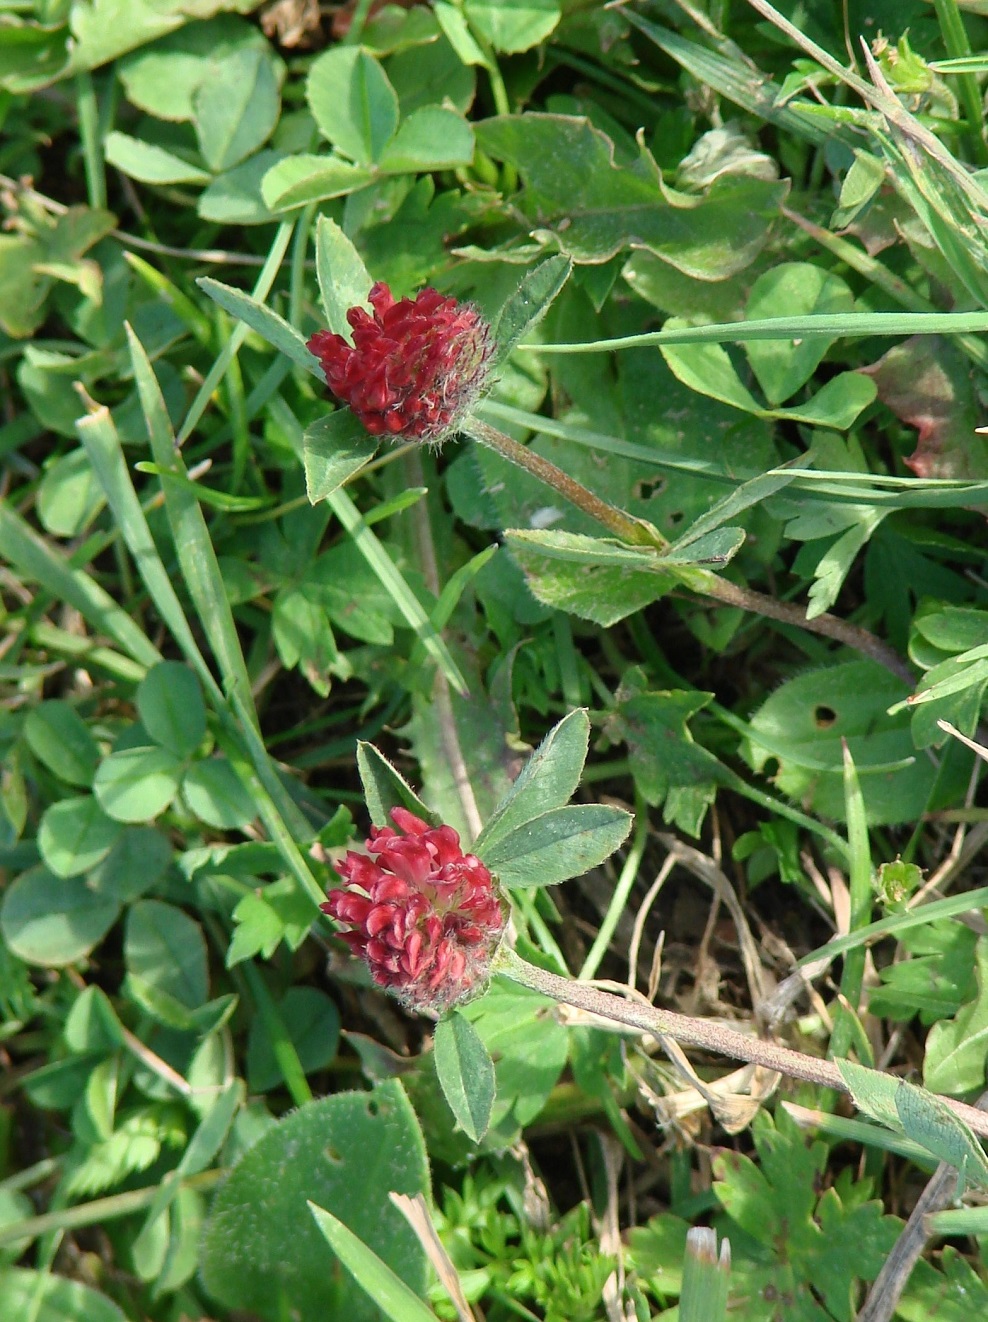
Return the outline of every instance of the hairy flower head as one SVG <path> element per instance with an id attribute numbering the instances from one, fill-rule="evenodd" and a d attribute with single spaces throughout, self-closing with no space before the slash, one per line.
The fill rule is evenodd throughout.
<path id="1" fill-rule="evenodd" d="M 409 1009 L 442 1011 L 475 995 L 487 984 L 492 959 L 505 928 L 505 913 L 488 869 L 473 855 L 462 852 L 457 832 L 448 826 L 431 827 L 405 808 L 397 807 L 389 815 L 398 829 L 372 827 L 365 853 L 349 851 L 337 868 L 347 885 L 331 892 L 322 908 L 345 928 L 339 935 L 366 962 L 376 983 L 391 990 Z"/>
<path id="2" fill-rule="evenodd" d="M 375 283 L 367 296 L 373 312 L 359 306 L 350 308 L 346 315 L 353 332 L 353 344 L 335 332 L 319 331 L 308 340 L 308 348 L 319 360 L 328 386 L 336 397 L 347 405 L 371 435 L 438 443 L 451 432 L 480 395 L 487 383 L 493 344 L 490 328 L 475 308 L 446 297 L 430 287 L 396 302 L 386 283 Z"/>

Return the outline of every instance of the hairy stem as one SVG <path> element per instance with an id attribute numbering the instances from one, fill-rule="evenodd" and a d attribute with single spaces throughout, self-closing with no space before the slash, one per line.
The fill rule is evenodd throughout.
<path id="1" fill-rule="evenodd" d="M 658 563 L 655 567 L 689 571 L 682 577 L 686 586 L 714 600 L 824 636 L 866 655 L 912 686 L 915 676 L 907 662 L 891 647 L 869 631 L 827 613 L 809 619 L 804 608 L 739 585 L 699 566 L 663 565 Z M 660 556 L 669 549 L 669 542 L 650 524 L 629 514 L 599 497 L 547 459 L 486 423 L 470 415 L 460 426 L 464 433 L 535 477 L 603 526 L 617 538 L 631 545 L 651 548 Z"/>
<path id="2" fill-rule="evenodd" d="M 740 1032 L 711 1021 L 660 1009 L 643 1002 L 626 1000 L 585 983 L 565 978 L 527 963 L 509 949 L 502 947 L 495 960 L 494 971 L 530 989 L 604 1019 L 623 1024 L 661 1039 L 666 1036 L 679 1043 L 704 1049 L 718 1055 L 759 1065 L 782 1074 L 845 1093 L 850 1092 L 836 1064 Z M 938 1099 L 947 1106 L 976 1133 L 988 1136 L 988 1114 L 952 1098 L 938 1095 Z"/>
<path id="3" fill-rule="evenodd" d="M 617 537 L 631 545 L 651 547 L 660 551 L 666 550 L 669 544 L 656 529 L 597 496 L 548 460 L 486 423 L 470 415 L 462 424 L 463 432 L 537 478 L 605 527 Z"/>

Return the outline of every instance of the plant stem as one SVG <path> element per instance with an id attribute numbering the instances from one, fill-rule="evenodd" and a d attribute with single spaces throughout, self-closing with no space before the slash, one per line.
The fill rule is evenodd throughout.
<path id="1" fill-rule="evenodd" d="M 542 456 L 495 428 L 471 415 L 462 424 L 462 432 L 534 476 L 605 527 L 624 542 L 637 546 L 647 546 L 662 552 L 670 545 L 656 529 L 603 500 Z"/>
<path id="2" fill-rule="evenodd" d="M 908 663 L 889 645 L 867 630 L 827 613 L 809 619 L 803 608 L 738 585 L 709 571 L 702 571 L 705 581 L 701 584 L 690 583 L 705 595 L 724 603 L 822 635 L 862 653 L 883 666 L 912 687 L 915 682 L 915 677 Z"/>
<path id="3" fill-rule="evenodd" d="M 668 1037 L 679 1043 L 704 1049 L 718 1055 L 755 1064 L 785 1075 L 844 1093 L 850 1092 L 836 1064 L 759 1038 L 753 1037 L 711 1021 L 660 1009 L 643 1002 L 626 1000 L 585 983 L 562 977 L 528 963 L 503 945 L 494 962 L 494 971 L 529 989 L 607 1020 L 625 1025 L 658 1038 Z M 988 1114 L 953 1098 L 937 1095 L 940 1102 L 947 1106 L 976 1133 L 988 1136 Z"/>
<path id="4" fill-rule="evenodd" d="M 657 560 L 656 568 L 681 572 L 685 586 L 717 601 L 827 637 L 866 655 L 912 686 L 915 678 L 909 666 L 890 646 L 868 631 L 827 613 L 809 619 L 803 608 L 741 586 L 699 566 L 665 564 Z M 464 433 L 535 477 L 606 528 L 616 537 L 631 545 L 651 548 L 660 556 L 669 549 L 669 543 L 652 525 L 625 512 L 596 495 L 551 462 L 499 430 L 471 415 L 460 426 Z"/>

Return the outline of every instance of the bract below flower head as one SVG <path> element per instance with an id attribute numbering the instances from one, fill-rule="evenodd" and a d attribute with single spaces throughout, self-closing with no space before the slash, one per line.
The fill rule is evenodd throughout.
<path id="1" fill-rule="evenodd" d="M 505 913 L 489 870 L 473 855 L 462 852 L 457 832 L 448 826 L 433 827 L 400 806 L 390 813 L 398 829 L 372 827 L 365 854 L 349 851 L 337 868 L 347 885 L 331 892 L 321 908 L 345 928 L 339 935 L 367 963 L 374 981 L 393 992 L 408 1008 L 441 1012 L 479 993 L 489 979 L 491 962 L 505 928 Z"/>
<path id="2" fill-rule="evenodd" d="M 353 332 L 353 344 L 335 332 L 319 331 L 308 340 L 308 348 L 319 360 L 328 386 L 335 396 L 347 405 L 371 435 L 438 443 L 451 432 L 481 394 L 488 379 L 493 340 L 489 326 L 474 307 L 445 297 L 433 288 L 422 289 L 416 297 L 395 301 L 387 285 L 378 281 L 367 295 L 374 313 L 357 305 L 345 314 Z"/>

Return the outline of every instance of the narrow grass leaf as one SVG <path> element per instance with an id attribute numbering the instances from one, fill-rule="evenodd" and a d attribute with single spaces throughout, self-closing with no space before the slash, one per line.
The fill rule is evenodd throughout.
<path id="1" fill-rule="evenodd" d="M 309 1207 L 318 1226 L 334 1253 L 391 1322 L 438 1322 L 435 1313 L 365 1244 L 341 1221 L 310 1201 Z"/>
<path id="2" fill-rule="evenodd" d="M 988 312 L 934 313 L 887 312 L 771 318 L 696 326 L 688 326 L 596 341 L 526 346 L 543 354 L 577 354 L 612 351 L 650 345 L 715 344 L 766 339 L 804 339 L 814 335 L 836 340 L 865 336 L 900 336 L 975 333 L 988 332 Z"/>
<path id="3" fill-rule="evenodd" d="M 451 685 L 459 693 L 465 695 L 469 689 L 466 682 L 446 644 L 433 626 L 428 616 L 381 542 L 364 521 L 358 508 L 344 490 L 338 489 L 327 497 L 332 510 L 391 597 L 404 618 Z"/>
<path id="4" fill-rule="evenodd" d="M 128 656 L 143 667 L 150 668 L 162 659 L 161 654 L 133 620 L 102 587 L 80 569 L 70 566 L 4 501 L 0 499 L 0 542 L 5 560 L 28 579 L 39 584 L 53 599 L 63 601 L 75 607 L 92 628 L 116 641 Z"/>
<path id="5" fill-rule="evenodd" d="M 118 435 L 108 409 L 99 407 L 77 422 L 77 432 L 103 488 L 117 524 L 159 613 L 180 648 L 208 688 L 216 689 L 215 681 L 198 647 L 168 573 L 159 555 L 129 475 Z"/>
<path id="6" fill-rule="evenodd" d="M 127 326 L 129 350 L 153 455 L 162 477 L 165 508 L 186 587 L 194 604 L 218 665 L 226 694 L 235 696 L 256 729 L 258 724 L 250 682 L 229 600 L 206 524 L 175 439 L 162 395 L 150 361 L 133 331 Z"/>
<path id="7" fill-rule="evenodd" d="M 191 435 L 225 375 L 228 367 L 246 338 L 248 331 L 247 322 L 240 322 L 218 355 L 212 367 L 206 375 L 187 413 L 177 438 L 179 446 Z M 261 304 L 270 292 L 281 266 L 294 232 L 296 221 L 288 220 L 280 225 L 272 242 L 267 258 L 255 283 L 251 298 Z"/>

